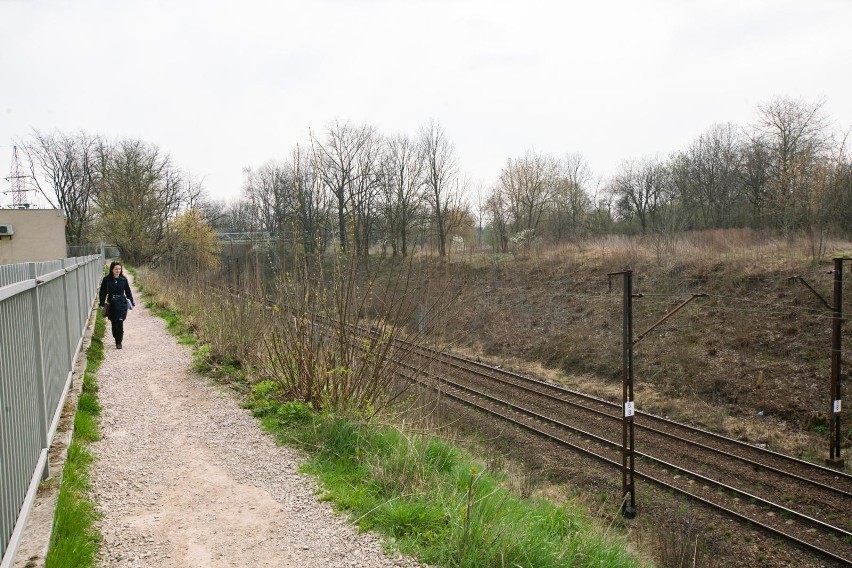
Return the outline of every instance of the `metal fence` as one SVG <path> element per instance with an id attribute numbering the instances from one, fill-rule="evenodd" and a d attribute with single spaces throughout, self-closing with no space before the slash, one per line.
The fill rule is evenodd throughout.
<path id="1" fill-rule="evenodd" d="M 45 262 L 0 265 L 0 548 L 1 568 L 11 564 L 39 482 L 48 476 L 48 449 L 56 429 L 71 381 L 73 363 L 81 347 L 84 333 L 104 267 L 104 259 L 100 254 Z"/>

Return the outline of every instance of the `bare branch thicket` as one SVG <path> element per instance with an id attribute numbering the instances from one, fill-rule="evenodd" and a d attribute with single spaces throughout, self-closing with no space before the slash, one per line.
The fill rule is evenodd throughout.
<path id="1" fill-rule="evenodd" d="M 685 151 L 677 153 L 669 163 L 678 198 L 685 209 L 693 213 L 688 228 L 698 229 L 731 227 L 741 221 L 740 213 L 745 207 L 741 200 L 745 198 L 741 189 L 742 177 L 741 161 L 743 157 L 741 136 L 737 127 L 730 123 L 722 125 L 715 125 L 693 141 Z"/>
<path id="2" fill-rule="evenodd" d="M 851 161 L 847 151 L 848 132 L 842 138 L 831 145 L 835 150 L 827 155 L 814 166 L 811 174 L 809 200 L 805 206 L 806 239 L 808 240 L 812 259 L 816 261 L 822 260 L 827 249 L 826 235 L 832 223 L 842 230 L 844 223 L 848 226 L 852 225 L 851 217 L 849 213 L 852 202 L 849 198 L 850 182 L 852 175 Z M 844 200 L 844 188 L 847 192 Z M 845 212 L 838 215 L 838 211 Z"/>
<path id="3" fill-rule="evenodd" d="M 369 256 L 369 248 L 374 225 L 382 208 L 379 203 L 380 195 L 382 137 L 372 128 L 366 128 L 363 133 L 362 143 L 359 151 L 356 156 L 355 165 L 356 174 L 350 185 L 350 196 L 349 200 L 352 206 L 352 229 L 354 250 L 356 255 L 364 257 Z"/>
<path id="4" fill-rule="evenodd" d="M 508 160 L 500 175 L 498 182 L 505 196 L 512 218 L 513 232 L 528 231 L 537 232 L 542 218 L 555 195 L 559 180 L 559 163 L 553 156 L 541 155 L 529 150 L 524 157 L 513 160 Z"/>
<path id="5" fill-rule="evenodd" d="M 593 178 L 591 170 L 582 154 L 574 153 L 565 156 L 559 163 L 559 172 L 554 193 L 553 208 L 551 215 L 553 236 L 558 241 L 567 238 L 576 239 L 583 236 L 588 227 L 587 218 L 592 208 L 592 200 L 589 194 L 589 187 Z"/>
<path id="6" fill-rule="evenodd" d="M 750 140 L 742 146 L 741 171 L 741 191 L 748 202 L 751 211 L 750 222 L 752 227 L 760 229 L 770 224 L 767 215 L 767 203 L 771 199 L 769 182 L 770 178 L 769 153 L 763 144 Z"/>
<path id="7" fill-rule="evenodd" d="M 338 252 L 331 267 L 326 268 L 320 260 L 302 263 L 302 268 L 289 274 L 279 285 L 277 315 L 269 320 L 268 329 L 252 362 L 262 378 L 276 382 L 281 388 L 284 397 L 309 403 L 315 408 L 371 414 L 382 410 L 395 401 L 401 392 L 395 386 L 400 372 L 410 376 L 407 366 L 415 366 L 415 374 L 428 365 L 429 360 L 414 355 L 415 348 L 424 341 L 424 330 L 409 325 L 422 304 L 417 301 L 425 291 L 414 286 L 415 282 L 429 282 L 415 276 L 411 257 L 404 263 L 390 266 L 380 260 L 368 265 L 363 258 Z M 447 309 L 447 302 L 434 302 L 435 309 Z"/>

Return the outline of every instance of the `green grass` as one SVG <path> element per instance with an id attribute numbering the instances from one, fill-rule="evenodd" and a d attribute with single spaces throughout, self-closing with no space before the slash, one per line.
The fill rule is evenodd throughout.
<path id="1" fill-rule="evenodd" d="M 101 536 L 94 526 L 98 518 L 96 506 L 89 498 L 90 489 L 89 468 L 95 457 L 86 449 L 90 443 L 100 439 L 98 420 L 100 405 L 97 398 L 96 372 L 104 358 L 103 343 L 105 324 L 104 319 L 98 311 L 91 343 L 87 350 L 87 364 L 83 379 L 83 386 L 74 420 L 74 432 L 63 471 L 50 543 L 45 563 L 45 568 L 83 568 L 95 566 Z"/>
<path id="2" fill-rule="evenodd" d="M 269 382 L 259 383 L 245 403 L 279 441 L 302 448 L 309 456 L 302 470 L 320 480 L 324 497 L 340 511 L 348 513 L 361 529 L 383 533 L 389 546 L 431 564 L 447 567 L 487 567 L 640 566 L 640 562 L 626 552 L 626 544 L 617 538 L 606 537 L 589 522 L 581 510 L 539 499 L 522 499 L 507 489 L 503 474 L 490 473 L 468 453 L 441 440 L 376 426 L 351 418 L 320 414 L 298 402 L 278 402 L 276 384 Z"/>
<path id="3" fill-rule="evenodd" d="M 151 302 L 146 302 L 145 306 L 149 309 L 156 315 L 160 317 L 166 322 L 167 330 L 175 336 L 180 344 L 187 345 L 195 345 L 197 340 L 193 333 L 191 328 L 187 325 L 178 313 Z"/>

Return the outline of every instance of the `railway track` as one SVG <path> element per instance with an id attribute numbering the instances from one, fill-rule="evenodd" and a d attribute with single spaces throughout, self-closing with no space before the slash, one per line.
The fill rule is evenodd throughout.
<path id="1" fill-rule="evenodd" d="M 636 477 L 684 495 L 724 514 L 745 522 L 841 565 L 852 565 L 852 476 L 844 473 L 653 415 L 636 412 Z M 458 356 L 417 348 L 416 353 L 434 362 L 429 376 L 410 378 L 458 402 L 499 418 L 565 447 L 592 457 L 617 470 L 621 469 L 621 426 L 620 405 L 518 374 L 509 372 Z M 407 366 L 411 374 L 417 366 Z"/>
<path id="2" fill-rule="evenodd" d="M 840 565 L 852 566 L 852 475 L 650 414 L 637 412 L 633 421 L 637 432 L 635 449 L 637 478 L 683 495 L 723 514 L 753 526 Z M 430 363 L 431 372 L 423 374 L 424 364 L 399 363 L 407 378 L 458 402 L 540 436 L 572 451 L 587 455 L 616 470 L 621 470 L 621 408 L 618 404 L 466 358 L 409 344 L 404 347 L 409 356 L 422 357 Z"/>

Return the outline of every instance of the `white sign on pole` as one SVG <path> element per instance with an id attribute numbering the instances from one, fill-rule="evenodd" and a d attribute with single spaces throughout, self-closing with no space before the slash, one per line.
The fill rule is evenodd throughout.
<path id="1" fill-rule="evenodd" d="M 839 399 L 834 401 L 833 402 L 833 412 L 836 413 L 840 413 L 841 411 L 841 400 Z"/>
<path id="2" fill-rule="evenodd" d="M 630 417 L 634 416 L 634 401 L 630 401 L 625 403 L 624 408 L 624 416 L 626 417 Z"/>

